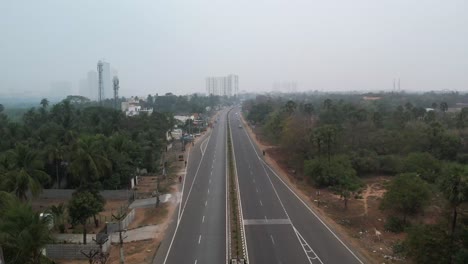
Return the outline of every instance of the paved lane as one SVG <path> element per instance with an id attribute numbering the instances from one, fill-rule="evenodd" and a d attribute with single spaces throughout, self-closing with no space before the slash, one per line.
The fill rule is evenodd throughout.
<path id="1" fill-rule="evenodd" d="M 328 229 L 314 213 L 280 180 L 272 169 L 267 166 L 258 150 L 253 144 L 243 127 L 239 128 L 242 124 L 239 118 L 239 110 L 235 108 L 230 115 L 231 128 L 239 183 L 247 245 L 249 264 L 266 263 L 363 263 L 339 239 L 332 231 Z"/>
<path id="2" fill-rule="evenodd" d="M 226 111 L 222 111 L 218 123 L 214 125 L 210 136 L 198 140 L 190 153 L 187 168 L 187 174 L 184 180 L 183 192 L 176 219 L 177 223 L 173 227 L 174 231 L 168 234 L 172 235 L 171 239 L 167 238 L 161 246 L 164 256 L 157 256 L 155 263 L 204 263 L 213 264 L 226 263 L 227 259 L 226 198 Z"/>

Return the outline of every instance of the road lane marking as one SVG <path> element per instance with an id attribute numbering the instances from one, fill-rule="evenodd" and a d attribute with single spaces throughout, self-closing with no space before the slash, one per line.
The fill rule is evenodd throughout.
<path id="1" fill-rule="evenodd" d="M 202 237 L 200 234 L 198 241 L 198 243 L 199 245 L 201 241 L 201 237 Z"/>
<path id="2" fill-rule="evenodd" d="M 272 235 L 270 235 L 270 239 L 271 238 L 273 244 L 275 245 L 275 243 L 274 239 Z"/>
<path id="3" fill-rule="evenodd" d="M 198 166 L 193 180 L 191 186 L 189 190 L 189 193 L 187 194 L 187 198 L 185 202 L 181 212 L 179 216 L 178 222 L 180 222 L 180 218 L 181 218 L 183 214 L 189 198 L 195 182 L 197 178 L 198 174 L 201 164 L 202 163 L 205 156 L 204 154 L 203 154 Z M 210 135 L 207 140 L 208 140 L 208 144 L 207 142 L 208 145 L 211 139 L 211 133 Z M 182 196 L 183 198 L 183 193 Z M 180 211 L 180 208 L 179 209 Z"/>
<path id="4" fill-rule="evenodd" d="M 303 248 L 303 249 L 307 256 L 310 263 L 311 264 L 312 264 L 312 260 L 317 260 L 321 263 L 323 264 L 322 260 L 321 260 L 315 252 L 310 246 L 307 242 L 302 236 L 297 229 L 293 226 L 293 228 Z M 309 255 L 310 253 L 311 255 L 311 256 Z"/>
<path id="5" fill-rule="evenodd" d="M 207 192 L 209 195 L 210 192 L 209 187 Z"/>
<path id="6" fill-rule="evenodd" d="M 227 139 L 228 131 L 229 130 L 225 129 L 225 138 L 224 142 L 225 156 L 225 213 L 226 217 L 225 215 L 226 224 L 225 222 L 226 242 L 226 263 L 228 263 L 231 258 L 230 246 L 231 236 L 230 227 L 229 220 L 230 222 L 228 211 L 228 196 L 229 188 L 228 184 L 229 180 L 228 173 L 229 175 L 228 168 L 228 154 Z M 210 177 L 210 181 L 211 183 L 211 179 Z"/>
<path id="7" fill-rule="evenodd" d="M 183 199 L 183 192 L 182 195 L 182 199 L 180 204 L 179 205 L 179 215 L 177 220 L 176 227 L 174 232 L 165 257 L 163 264 L 165 264 L 171 251 L 172 246 L 176 235 L 177 233 L 180 222 L 181 217 L 182 218 L 186 205 L 189 198 L 195 181 L 198 175 L 198 172 L 204 157 L 204 153 L 202 155 L 193 180 L 188 195 L 187 193 L 187 198 L 183 208 L 180 212 L 182 205 Z M 207 145 L 208 144 L 211 138 L 211 133 L 207 139 L 208 141 Z M 184 181 L 183 188 L 184 190 L 185 184 L 185 178 L 187 177 L 184 177 Z M 190 151 L 189 154 L 187 155 L 190 155 Z"/>
<path id="8" fill-rule="evenodd" d="M 244 132 L 246 135 L 258 159 L 275 175 L 277 179 L 279 179 L 288 190 L 310 211 L 312 215 L 316 217 L 337 240 L 352 254 L 359 263 L 364 264 L 364 263 L 346 244 L 340 239 L 336 233 L 332 231 L 330 227 L 308 206 L 286 183 L 265 161 L 261 158 L 250 137 L 248 133 L 244 129 Z M 272 184 L 270 177 L 267 177 L 270 181 L 273 186 L 273 182 Z"/>
<path id="9" fill-rule="evenodd" d="M 205 201 L 205 208 L 207 205 L 207 201 Z"/>
<path id="10" fill-rule="evenodd" d="M 204 224 L 205 216 L 203 216 L 202 220 L 202 224 L 203 222 Z"/>
<path id="11" fill-rule="evenodd" d="M 256 188 L 256 192 L 258 193 L 258 188 Z"/>
<path id="12" fill-rule="evenodd" d="M 195 264 L 197 264 L 197 258 L 194 263 Z"/>
<path id="13" fill-rule="evenodd" d="M 244 219 L 244 225 L 291 225 L 291 223 L 290 219 L 268 219 L 266 218 L 268 217 L 264 216 L 265 219 Z"/>
<path id="14" fill-rule="evenodd" d="M 261 200 L 260 201 L 260 205 L 263 206 L 263 204 Z"/>

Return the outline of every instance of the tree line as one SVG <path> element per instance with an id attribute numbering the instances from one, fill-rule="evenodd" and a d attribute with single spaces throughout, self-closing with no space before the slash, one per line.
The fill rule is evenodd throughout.
<path id="1" fill-rule="evenodd" d="M 362 178 L 377 175 L 394 175 L 381 202 L 381 209 L 390 213 L 385 225 L 390 232 L 407 232 L 407 239 L 394 247 L 396 253 L 404 254 L 420 263 L 468 263 L 468 220 L 463 210 L 468 198 L 468 156 L 467 139 L 468 110 L 462 102 L 468 102 L 467 94 L 451 93 L 438 94 L 433 92 L 422 94 L 392 93 L 364 94 L 328 94 L 316 93 L 260 96 L 244 102 L 243 111 L 250 123 L 260 128 L 262 135 L 271 143 L 278 145 L 286 158 L 287 165 L 296 171 L 297 175 L 318 188 L 328 188 L 342 196 L 346 210 L 349 198 L 357 197 L 363 186 Z M 444 212 L 436 224 L 427 225 L 410 221 L 409 216 L 420 215 L 436 197 L 443 197 Z"/>
<path id="2" fill-rule="evenodd" d="M 94 106 L 84 107 L 81 102 L 66 99 L 52 106 L 47 99 L 41 100 L 40 106 L 29 109 L 22 117 L 20 122 L 11 121 L 3 112 L 4 106 L 0 107 L 0 212 L 0 243 L 7 263 L 46 263 L 41 253 L 43 246 L 52 241 L 49 229 L 50 219 L 49 215 L 53 216 L 54 227 L 64 233 L 65 225 L 65 214 L 69 215 L 69 222 L 73 225 L 83 225 L 84 243 L 86 239 L 86 221 L 93 216 L 97 225 L 96 215 L 104 209 L 105 201 L 99 193 L 100 189 L 113 189 L 128 188 L 130 178 L 136 174 L 137 170 L 145 168 L 149 173 L 158 172 L 161 156 L 166 146 L 166 132 L 175 125 L 172 113 L 154 112 L 150 115 L 143 115 L 128 117 L 118 110 L 106 107 Z M 29 201 L 40 193 L 43 188 L 60 188 L 77 189 L 69 203 L 51 207 L 43 218 L 33 210 Z"/>

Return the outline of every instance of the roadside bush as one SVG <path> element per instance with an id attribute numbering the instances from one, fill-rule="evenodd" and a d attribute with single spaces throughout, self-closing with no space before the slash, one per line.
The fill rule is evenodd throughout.
<path id="1" fill-rule="evenodd" d="M 390 216 L 386 221 L 384 225 L 385 230 L 395 233 L 399 233 L 404 231 L 405 227 L 405 224 L 402 219 L 399 218 L 394 216 Z"/>
<path id="2" fill-rule="evenodd" d="M 463 264 L 468 263 L 468 250 L 466 249 L 461 249 L 455 254 L 454 263 L 457 264 Z"/>
<path id="3" fill-rule="evenodd" d="M 310 160 L 306 160 L 304 163 L 304 167 L 305 175 L 309 177 L 315 186 L 320 188 L 325 187 L 334 186 L 339 184 L 341 179 L 347 179 L 356 177 L 356 173 L 351 164 L 349 157 L 345 155 L 340 155 L 338 156 L 333 156 L 329 161 L 324 158 L 318 158 Z"/>
<path id="4" fill-rule="evenodd" d="M 427 153 L 414 152 L 409 154 L 405 159 L 403 163 L 403 172 L 413 172 L 418 174 L 423 179 L 431 183 L 434 183 L 441 169 L 441 165 L 440 161 L 433 157 L 431 154 Z"/>
<path id="5" fill-rule="evenodd" d="M 382 156 L 379 156 L 379 169 L 381 173 L 394 175 L 399 173 L 403 171 L 402 170 L 403 165 L 402 160 L 399 156 L 393 155 L 386 155 Z"/>
<path id="6" fill-rule="evenodd" d="M 379 168 L 379 160 L 377 155 L 375 152 L 367 150 L 359 150 L 361 151 L 353 152 L 351 154 L 351 161 L 353 168 L 357 171 L 358 175 L 372 173 L 376 172 Z"/>
<path id="7" fill-rule="evenodd" d="M 405 250 L 408 256 L 409 256 L 417 263 L 448 263 L 452 252 L 450 238 L 442 225 L 416 225 L 408 228 L 408 236 L 404 243 Z"/>
<path id="8" fill-rule="evenodd" d="M 405 250 L 404 243 L 402 241 L 398 241 L 394 244 L 393 244 L 392 248 L 393 254 L 397 255 L 401 255 L 404 254 Z"/>

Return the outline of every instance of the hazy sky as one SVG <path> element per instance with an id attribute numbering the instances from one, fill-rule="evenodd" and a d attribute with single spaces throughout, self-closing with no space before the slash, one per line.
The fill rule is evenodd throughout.
<path id="1" fill-rule="evenodd" d="M 9 92 L 47 95 L 51 81 L 72 81 L 75 90 L 88 71 L 96 68 L 97 61 L 103 57 L 119 72 L 122 95 L 141 95 L 170 92 L 181 94 L 205 91 L 205 77 L 226 75 L 230 73 L 239 74 L 240 90 L 255 91 L 269 91 L 275 81 L 297 81 L 299 90 L 372 90 L 391 89 L 393 78 L 401 78 L 402 89 L 411 90 L 468 90 L 468 1 L 434 0 L 390 0 L 386 1 L 366 0 L 319 1 L 311 0 L 297 1 L 289 0 L 183 1 L 169 0 L 87 1 L 83 0 L 65 1 L 12 1 L 6 0 L 0 2 L 0 95 Z"/>

